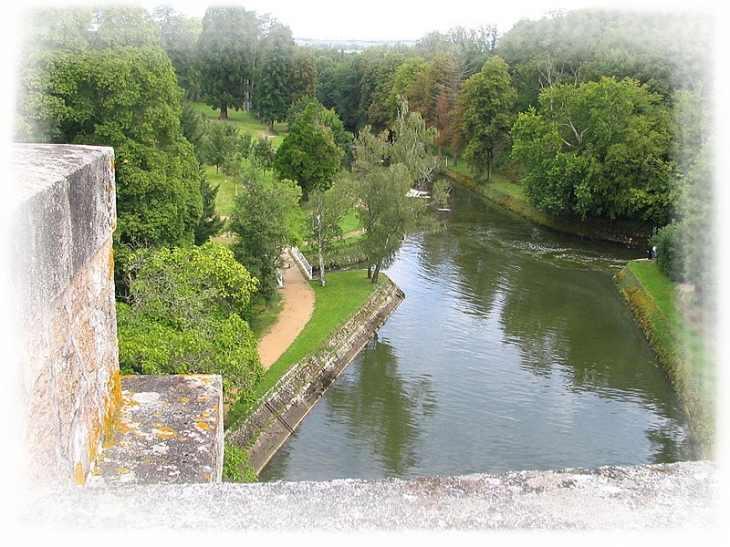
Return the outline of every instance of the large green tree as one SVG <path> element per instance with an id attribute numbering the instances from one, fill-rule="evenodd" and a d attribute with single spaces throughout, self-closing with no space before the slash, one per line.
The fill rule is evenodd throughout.
<path id="1" fill-rule="evenodd" d="M 418 113 L 408 112 L 405 102 L 392 131 L 386 130 L 378 134 L 372 133 L 367 126 L 356 138 L 355 158 L 352 170 L 354 190 L 358 205 L 357 211 L 364 229 L 364 247 L 368 260 L 368 274 L 373 283 L 377 283 L 380 271 L 392 262 L 400 248 L 405 235 L 418 226 L 425 210 L 425 200 L 409 196 L 409 192 L 418 182 L 423 173 L 422 167 L 435 164 L 435 158 L 429 159 L 425 152 L 430 144 L 431 132 L 425 130 L 423 121 Z"/>
<path id="2" fill-rule="evenodd" d="M 328 123 L 335 119 L 336 115 L 329 113 L 318 101 L 310 101 L 291 126 L 288 134 L 276 151 L 273 166 L 279 178 L 296 181 L 301 188 L 304 197 L 314 190 L 325 190 L 329 187 L 334 176 L 342 167 L 344 152 L 335 140 L 335 133 Z"/>
<path id="3" fill-rule="evenodd" d="M 294 54 L 296 46 L 289 28 L 276 22 L 262 40 L 257 82 L 254 94 L 253 106 L 256 113 L 261 120 L 268 125 L 270 131 L 273 131 L 274 123 L 285 120 L 292 100 L 292 75 Z"/>
<path id="4" fill-rule="evenodd" d="M 462 85 L 459 97 L 459 114 L 465 147 L 464 156 L 477 171 L 486 174 L 486 179 L 490 179 L 495 156 L 499 150 L 507 149 L 509 145 L 509 133 L 513 120 L 512 109 L 516 99 L 516 92 L 512 86 L 507 64 L 499 57 L 493 56 L 485 63 L 480 72 L 473 75 Z"/>
<path id="5" fill-rule="evenodd" d="M 265 180 L 256 170 L 248 170 L 238 182 L 241 184 L 234 211 L 228 225 L 231 232 L 236 235 L 236 241 L 232 246 L 236 259 L 259 279 L 259 295 L 268 302 L 273 300 L 276 294 L 276 271 L 282 266 L 282 253 L 285 247 L 290 244 L 295 230 L 290 219 L 299 211 L 300 189 L 297 185 L 290 181 Z"/>
<path id="6" fill-rule="evenodd" d="M 649 92 L 645 86 L 629 79 L 618 81 L 612 78 L 604 78 L 597 82 L 589 82 L 578 86 L 560 85 L 544 90 L 540 96 L 541 110 L 533 109 L 520 115 L 512 130 L 514 142 L 513 155 L 523 166 L 522 177 L 527 194 L 536 206 L 551 213 L 567 213 L 582 216 L 599 216 L 645 220 L 661 225 L 667 222 L 672 200 L 671 121 L 669 113 L 658 95 Z"/>
<path id="7" fill-rule="evenodd" d="M 201 87 L 202 99 L 213 108 L 220 109 L 220 119 L 228 119 L 228 108 L 250 110 L 260 36 L 260 21 L 255 12 L 246 10 L 238 5 L 229 7 L 211 7 L 206 10 L 198 43 L 198 53 L 200 61 Z"/>
<path id="8" fill-rule="evenodd" d="M 181 95 L 170 61 L 162 49 L 157 46 L 76 51 L 60 50 L 40 50 L 28 57 L 21 69 L 17 132 L 17 140 L 110 146 L 115 149 L 116 167 L 118 227 L 115 233 L 117 241 L 139 246 L 189 244 L 202 214 L 202 202 L 198 164 L 193 147 L 183 136 L 180 129 Z"/>

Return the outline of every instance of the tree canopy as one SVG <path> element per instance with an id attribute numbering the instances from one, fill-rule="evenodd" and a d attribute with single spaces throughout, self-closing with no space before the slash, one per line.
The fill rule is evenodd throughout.
<path id="1" fill-rule="evenodd" d="M 668 222 L 669 206 L 674 196 L 670 184 L 673 165 L 670 158 L 671 130 L 669 113 L 658 95 L 650 92 L 635 80 L 604 78 L 598 82 L 588 82 L 578 86 L 558 85 L 545 90 L 540 95 L 540 108 L 520 114 L 512 132 L 514 140 L 513 155 L 524 167 L 522 178 L 528 195 L 536 206 L 551 213 L 567 213 L 582 216 L 600 216 L 646 220 L 660 224 Z"/>
<path id="2" fill-rule="evenodd" d="M 66 50 L 39 50 L 27 61 L 20 78 L 19 122 L 16 127 L 17 140 L 111 146 L 115 148 L 116 165 L 118 226 L 116 236 L 119 241 L 137 246 L 187 244 L 193 242 L 193 233 L 203 213 L 199 171 L 194 149 L 181 133 L 181 95 L 170 60 L 159 47 L 122 47 L 111 49 L 89 49 L 78 52 Z"/>

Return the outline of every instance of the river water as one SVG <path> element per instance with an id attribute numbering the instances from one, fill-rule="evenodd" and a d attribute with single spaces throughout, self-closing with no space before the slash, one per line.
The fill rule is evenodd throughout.
<path id="1" fill-rule="evenodd" d="M 409 237 L 387 274 L 405 291 L 406 299 L 261 472 L 260 480 L 327 480 L 339 478 L 368 479 L 554 469 L 670 462 L 693 459 L 685 420 L 673 392 L 652 351 L 610 278 L 630 259 L 642 257 L 642 251 L 565 235 L 542 228 L 457 188 L 442 231 Z"/>

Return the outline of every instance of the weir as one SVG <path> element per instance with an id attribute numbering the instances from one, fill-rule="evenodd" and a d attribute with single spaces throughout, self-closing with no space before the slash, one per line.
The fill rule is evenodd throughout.
<path id="1" fill-rule="evenodd" d="M 117 538 L 126 531 L 320 531 L 555 530 L 692 531 L 693 540 L 716 532 L 718 471 L 710 461 L 629 467 L 422 478 L 403 480 L 246 484 L 218 483 L 222 440 L 215 401 L 220 391 L 215 377 L 135 377 L 148 385 L 134 386 L 119 375 L 115 317 L 111 236 L 116 223 L 113 149 L 59 145 L 15 145 L 13 171 L 20 197 L 7 238 L 12 244 L 12 290 L 21 306 L 14 310 L 18 327 L 16 374 L 17 398 L 23 429 L 18 442 L 23 448 L 22 468 L 4 470 L 24 477 L 25 490 L 14 502 L 13 521 L 5 528 L 11 533 L 106 532 L 113 529 Z M 192 385 L 211 404 L 210 408 L 176 406 L 174 414 L 184 417 L 180 426 L 171 425 L 159 411 L 191 396 L 175 389 Z M 128 456 L 149 465 L 130 475 L 110 451 L 132 430 L 130 441 L 139 440 Z M 105 462 L 127 480 L 112 480 L 96 470 Z M 148 418 L 126 413 L 125 404 L 153 410 Z M 192 458 L 210 471 L 197 474 Z M 198 434 L 213 430 L 212 437 Z"/>

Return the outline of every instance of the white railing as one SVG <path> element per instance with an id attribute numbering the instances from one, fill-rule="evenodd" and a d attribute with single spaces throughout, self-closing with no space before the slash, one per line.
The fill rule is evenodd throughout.
<path id="1" fill-rule="evenodd" d="M 296 246 L 290 248 L 290 253 L 292 257 L 298 265 L 309 282 L 313 280 L 312 267 L 306 258 Z"/>

